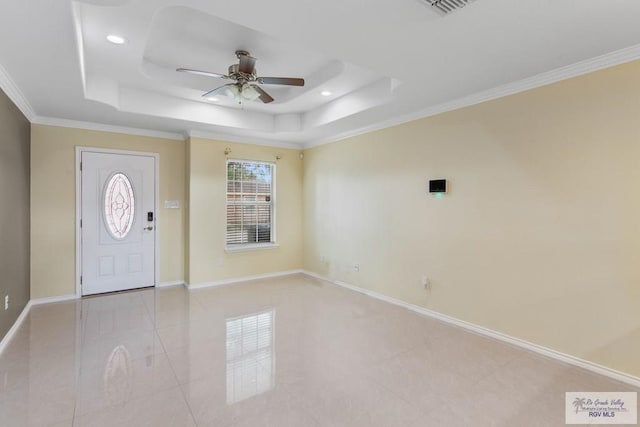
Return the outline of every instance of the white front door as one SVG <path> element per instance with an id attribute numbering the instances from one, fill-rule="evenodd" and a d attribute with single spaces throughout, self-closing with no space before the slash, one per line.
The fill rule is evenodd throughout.
<path id="1" fill-rule="evenodd" d="M 155 156 L 105 153 L 86 151 L 81 151 L 81 279 L 82 295 L 87 295 L 152 286 L 155 284 L 156 205 L 155 200 Z"/>

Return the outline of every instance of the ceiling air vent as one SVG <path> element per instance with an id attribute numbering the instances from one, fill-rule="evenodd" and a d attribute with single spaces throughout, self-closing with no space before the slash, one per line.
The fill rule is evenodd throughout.
<path id="1" fill-rule="evenodd" d="M 468 4 L 473 2 L 475 0 L 423 0 L 426 4 L 439 14 L 443 16 L 450 14 L 462 8 Z"/>

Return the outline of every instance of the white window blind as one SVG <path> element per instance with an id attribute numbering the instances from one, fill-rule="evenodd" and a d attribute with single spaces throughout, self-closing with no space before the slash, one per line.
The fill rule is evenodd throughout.
<path id="1" fill-rule="evenodd" d="M 275 165 L 270 163 L 234 160 L 227 160 L 227 217 L 226 246 L 231 247 L 241 245 L 245 245 L 265 243 L 273 243 L 273 197 L 275 169 Z"/>

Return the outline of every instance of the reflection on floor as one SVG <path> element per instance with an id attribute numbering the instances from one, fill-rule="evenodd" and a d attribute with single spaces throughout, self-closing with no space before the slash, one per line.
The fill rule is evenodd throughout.
<path id="1" fill-rule="evenodd" d="M 564 426 L 565 391 L 636 391 L 627 385 L 494 341 L 306 276 L 297 275 L 190 292 L 181 287 L 137 291 L 33 307 L 22 327 L 0 357 L 0 424 L 10 426 L 271 426 L 275 427 L 336 426 Z"/>
<path id="2" fill-rule="evenodd" d="M 227 404 L 230 405 L 268 391 L 274 388 L 275 361 L 273 344 L 274 322 L 275 308 L 264 312 L 243 316 L 226 320 L 226 330 L 227 366 L 226 370 L 227 384 Z"/>

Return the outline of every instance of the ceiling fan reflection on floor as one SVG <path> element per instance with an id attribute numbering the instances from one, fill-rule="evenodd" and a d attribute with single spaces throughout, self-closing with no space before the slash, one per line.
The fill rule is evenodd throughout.
<path id="1" fill-rule="evenodd" d="M 229 83 L 214 89 L 201 95 L 206 98 L 218 95 L 225 95 L 233 97 L 241 105 L 243 100 L 254 101 L 258 99 L 265 104 L 275 100 L 258 85 L 270 85 L 304 86 L 304 79 L 300 78 L 278 77 L 259 77 L 255 68 L 256 58 L 250 56 L 249 52 L 242 50 L 237 50 L 235 53 L 240 63 L 229 65 L 228 74 L 223 74 L 184 68 L 177 68 L 176 71 L 206 76 L 233 80 L 235 83 Z"/>

